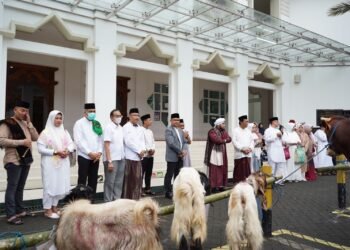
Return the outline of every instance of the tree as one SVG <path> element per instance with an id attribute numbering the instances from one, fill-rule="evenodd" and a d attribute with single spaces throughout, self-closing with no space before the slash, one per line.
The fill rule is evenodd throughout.
<path id="1" fill-rule="evenodd" d="M 331 16 L 335 16 L 342 15 L 349 11 L 350 11 L 350 1 L 346 2 L 344 2 L 336 5 L 328 10 L 328 15 Z"/>

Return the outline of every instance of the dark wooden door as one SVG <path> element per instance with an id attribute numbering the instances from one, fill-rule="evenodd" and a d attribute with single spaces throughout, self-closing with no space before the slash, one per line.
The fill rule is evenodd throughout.
<path id="1" fill-rule="evenodd" d="M 129 91 L 128 86 L 128 82 L 130 79 L 129 77 L 117 76 L 117 94 L 116 105 L 117 109 L 119 109 L 123 116 L 122 123 L 123 126 L 127 121 L 128 110 L 127 109 L 128 93 Z"/>
<path id="2" fill-rule="evenodd" d="M 30 113 L 33 123 L 39 133 L 45 126 L 49 112 L 53 110 L 54 96 L 54 87 L 57 83 L 54 79 L 54 75 L 58 68 L 12 62 L 8 62 L 7 67 L 6 94 L 6 117 L 11 116 L 14 105 L 17 100 L 23 100 L 28 102 L 31 104 Z"/>

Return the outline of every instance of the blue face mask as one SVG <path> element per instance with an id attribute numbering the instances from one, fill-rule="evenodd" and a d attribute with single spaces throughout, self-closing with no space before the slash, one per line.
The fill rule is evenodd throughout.
<path id="1" fill-rule="evenodd" d="M 90 121 L 91 121 L 95 120 L 96 116 L 96 113 L 88 113 L 87 119 Z"/>

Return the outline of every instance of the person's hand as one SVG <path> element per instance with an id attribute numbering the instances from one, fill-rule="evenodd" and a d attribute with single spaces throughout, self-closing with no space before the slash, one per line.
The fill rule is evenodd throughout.
<path id="1" fill-rule="evenodd" d="M 67 156 L 65 152 L 66 151 L 57 151 L 56 154 L 57 155 L 61 158 L 66 158 Z"/>
<path id="2" fill-rule="evenodd" d="M 31 147 L 31 143 L 32 143 L 30 139 L 27 138 L 23 140 L 23 146 L 30 148 Z"/>
<path id="3" fill-rule="evenodd" d="M 31 122 L 31 120 L 29 112 L 26 114 L 26 120 L 27 124 L 30 124 Z"/>
<path id="4" fill-rule="evenodd" d="M 91 160 L 96 160 L 97 156 L 97 153 L 92 152 L 91 151 L 88 155 Z"/>
<path id="5" fill-rule="evenodd" d="M 245 148 L 241 150 L 243 153 L 247 155 L 248 154 L 252 151 L 251 150 L 250 148 Z"/>
<path id="6" fill-rule="evenodd" d="M 108 166 L 107 168 L 108 172 L 112 172 L 114 168 L 113 164 L 114 163 L 110 162 L 109 161 Z"/>
<path id="7" fill-rule="evenodd" d="M 150 149 L 148 152 L 148 155 L 152 156 L 153 154 L 154 156 L 155 150 Z"/>
<path id="8" fill-rule="evenodd" d="M 138 153 L 139 158 L 142 159 L 144 157 L 145 151 L 140 151 L 142 152 Z"/>
<path id="9" fill-rule="evenodd" d="M 282 135 L 279 131 L 277 134 L 277 137 L 281 138 L 282 136 Z"/>
<path id="10" fill-rule="evenodd" d="M 103 153 L 99 152 L 94 153 L 96 154 L 96 156 L 94 160 L 94 162 L 95 162 L 99 161 L 102 155 L 102 154 Z"/>
<path id="11" fill-rule="evenodd" d="M 62 158 L 64 158 L 68 157 L 70 152 L 69 151 L 68 149 L 65 149 L 63 152 L 64 157 Z"/>

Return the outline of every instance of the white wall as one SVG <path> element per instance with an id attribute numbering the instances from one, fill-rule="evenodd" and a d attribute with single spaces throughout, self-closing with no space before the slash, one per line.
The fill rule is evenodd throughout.
<path id="1" fill-rule="evenodd" d="M 54 109 L 57 109 L 63 112 L 65 116 L 65 127 L 71 133 L 75 121 L 82 116 L 84 100 L 85 98 L 84 94 L 85 90 L 85 63 L 82 61 L 62 58 L 49 56 L 17 51 L 9 50 L 8 55 L 8 61 L 53 67 L 57 67 L 58 69 L 55 73 L 55 81 L 57 81 L 57 85 L 55 86 L 54 101 Z"/>
<path id="2" fill-rule="evenodd" d="M 147 71 L 138 70 L 122 67 L 118 67 L 117 71 L 119 76 L 131 77 L 128 83 L 128 88 L 130 91 L 128 94 L 128 98 L 127 111 L 133 107 L 138 107 L 141 116 L 148 113 L 151 114 L 152 119 L 155 111 L 148 105 L 147 101 L 148 97 L 153 94 L 154 87 L 154 83 L 168 84 L 169 78 L 167 74 L 164 74 Z M 166 127 L 161 121 L 154 121 L 151 129 L 153 130 L 154 134 L 156 140 L 164 140 L 164 134 Z M 127 116 L 127 114 L 123 114 L 123 116 Z"/>
<path id="3" fill-rule="evenodd" d="M 199 79 L 193 79 L 193 85 L 194 83 L 193 90 L 193 138 L 196 140 L 205 140 L 207 139 L 207 135 L 208 131 L 213 127 L 208 123 L 203 123 L 203 114 L 201 110 L 199 108 L 199 103 L 203 97 L 203 91 L 204 89 L 211 90 L 215 90 L 220 91 L 225 93 L 225 98 L 227 102 L 228 94 L 228 85 L 224 83 L 219 83 L 211 81 Z M 227 118 L 227 113 L 225 117 Z"/>
<path id="4" fill-rule="evenodd" d="M 289 0 L 289 21 L 294 24 L 310 30 L 337 41 L 350 45 L 350 32 L 347 32 L 347 26 L 350 22 L 350 13 L 347 13 L 341 16 L 331 17 L 328 16 L 327 13 L 330 8 L 337 4 L 346 1 L 338 0 Z"/>
<path id="5" fill-rule="evenodd" d="M 317 124 L 316 117 L 316 109 L 350 109 L 349 94 L 349 85 L 350 67 L 343 67 L 340 66 L 336 67 L 310 67 L 292 68 L 292 75 L 297 74 L 301 74 L 301 82 L 295 85 L 294 81 L 290 81 L 289 90 L 290 102 L 283 102 L 285 112 L 283 115 L 284 119 L 284 123 L 291 118 L 295 119 L 298 121 L 303 121 L 313 125 Z"/>

